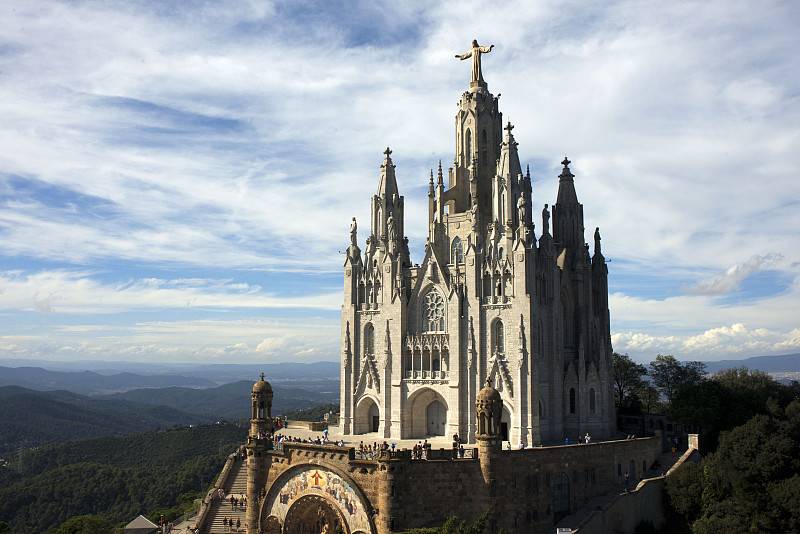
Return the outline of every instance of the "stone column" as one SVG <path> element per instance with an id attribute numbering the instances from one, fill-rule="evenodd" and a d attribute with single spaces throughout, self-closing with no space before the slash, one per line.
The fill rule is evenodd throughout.
<path id="1" fill-rule="evenodd" d="M 267 439 L 260 439 L 250 436 L 246 445 L 247 457 L 247 503 L 245 523 L 246 529 L 246 534 L 260 534 L 261 526 L 259 522 L 259 516 L 265 496 L 265 489 L 267 476 L 270 466 L 270 459 L 266 453 L 267 447 Z"/>

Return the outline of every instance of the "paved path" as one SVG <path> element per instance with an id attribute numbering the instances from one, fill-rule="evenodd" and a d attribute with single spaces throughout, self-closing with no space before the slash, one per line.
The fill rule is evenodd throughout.
<path id="1" fill-rule="evenodd" d="M 394 442 L 397 449 L 411 449 L 418 443 L 423 442 L 427 439 L 433 449 L 443 448 L 448 449 L 452 448 L 452 436 L 429 436 L 425 438 L 405 439 L 392 439 L 384 438 L 378 433 L 372 433 L 343 436 L 339 427 L 329 426 L 328 442 L 336 442 L 342 439 L 346 446 L 358 447 L 362 441 L 366 445 L 386 442 L 390 445 Z M 289 427 L 280 429 L 277 434 L 299 439 L 317 439 L 324 434 L 319 431 L 311 431 L 304 425 L 290 425 Z M 556 446 L 565 445 L 564 441 L 545 442 L 544 446 Z M 508 448 L 509 443 L 505 440 L 502 445 L 504 450 Z M 518 443 L 510 445 L 512 449 L 518 449 Z M 476 444 L 468 444 L 473 448 Z M 620 436 L 615 439 L 625 438 Z M 576 444 L 571 439 L 571 444 Z M 466 448 L 468 443 L 463 443 Z"/>

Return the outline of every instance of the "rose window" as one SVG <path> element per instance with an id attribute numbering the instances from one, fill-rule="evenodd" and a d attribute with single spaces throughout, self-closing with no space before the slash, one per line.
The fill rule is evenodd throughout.
<path id="1" fill-rule="evenodd" d="M 424 323 L 424 331 L 444 331 L 445 303 L 443 298 L 439 292 L 434 290 L 429 292 L 425 298 L 423 311 Z"/>

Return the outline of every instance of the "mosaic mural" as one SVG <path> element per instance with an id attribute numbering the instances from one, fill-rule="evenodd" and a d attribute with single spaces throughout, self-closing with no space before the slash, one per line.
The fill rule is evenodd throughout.
<path id="1" fill-rule="evenodd" d="M 288 511 L 296 500 L 308 494 L 324 495 L 337 503 L 348 525 L 349 532 L 371 532 L 369 520 L 366 511 L 362 502 L 351 486 L 336 473 L 314 466 L 303 466 L 293 470 L 282 484 L 272 489 L 267 506 L 269 514 L 278 518 L 284 523 Z"/>

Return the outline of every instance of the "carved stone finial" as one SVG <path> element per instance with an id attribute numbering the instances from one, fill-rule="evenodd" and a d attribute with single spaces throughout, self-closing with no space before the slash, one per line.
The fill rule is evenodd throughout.
<path id="1" fill-rule="evenodd" d="M 567 166 L 572 162 L 565 156 L 564 160 L 560 163 L 566 167 Z"/>

